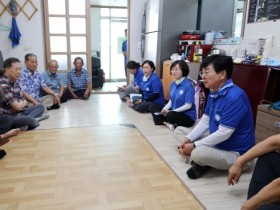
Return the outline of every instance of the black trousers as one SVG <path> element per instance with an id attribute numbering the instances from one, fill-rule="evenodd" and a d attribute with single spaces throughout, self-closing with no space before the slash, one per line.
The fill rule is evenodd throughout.
<path id="1" fill-rule="evenodd" d="M 148 102 L 142 102 L 138 104 L 133 105 L 132 108 L 133 109 L 139 112 L 144 113 L 149 113 L 150 111 L 150 107 L 155 104 L 155 103 L 147 101 Z"/>
<path id="2" fill-rule="evenodd" d="M 156 112 L 160 112 L 161 111 L 163 107 L 157 105 L 153 105 L 150 107 L 150 111 L 153 117 L 153 118 L 155 125 L 162 125 L 164 121 L 172 124 L 176 126 L 179 126 L 190 127 L 194 125 L 195 121 L 190 117 L 181 112 L 177 112 L 173 111 L 168 112 L 165 116 L 161 115 L 157 115 L 153 114 Z"/>
<path id="3" fill-rule="evenodd" d="M 250 183 L 248 193 L 248 199 L 252 197 L 256 194 L 265 186 L 271 182 L 275 179 L 280 177 L 280 153 L 274 152 L 270 152 L 272 153 L 269 153 L 259 157 L 256 164 Z M 259 210 L 280 210 L 280 206 L 279 202 L 274 204 L 266 204 L 260 207 Z"/>
<path id="4" fill-rule="evenodd" d="M 73 99 L 73 97 L 69 90 L 66 90 L 64 94 L 62 95 L 61 100 L 62 103 L 70 99 Z M 81 89 L 77 91 L 73 91 L 77 96 L 79 99 L 84 99 L 84 94 L 86 90 L 87 89 Z"/>

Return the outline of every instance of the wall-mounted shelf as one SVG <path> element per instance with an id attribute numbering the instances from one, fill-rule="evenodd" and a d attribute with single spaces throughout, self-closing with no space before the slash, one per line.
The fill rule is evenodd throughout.
<path id="1" fill-rule="evenodd" d="M 14 1 L 16 2 L 17 10 L 17 14 L 14 16 L 16 16 L 21 12 L 29 19 L 27 20 L 31 20 L 31 19 L 35 14 L 38 10 L 37 8 L 32 1 L 33 0 L 27 0 L 21 5 L 17 2 L 19 1 Z M 9 3 L 6 4 L 2 1 L 4 0 L 0 0 L 0 17 L 7 11 L 12 17 L 13 15 L 9 8 Z M 28 6 L 31 7 L 31 11 L 27 11 L 27 8 Z"/>

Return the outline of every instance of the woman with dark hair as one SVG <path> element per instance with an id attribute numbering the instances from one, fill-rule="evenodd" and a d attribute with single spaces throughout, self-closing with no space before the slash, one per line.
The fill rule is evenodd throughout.
<path id="1" fill-rule="evenodd" d="M 134 76 L 133 81 L 133 85 L 127 85 L 129 86 L 124 85 L 120 87 L 119 87 L 117 91 L 120 98 L 123 102 L 125 102 L 130 99 L 129 98 L 130 93 L 139 93 L 140 87 L 141 84 L 143 79 L 143 75 L 144 75 L 140 64 L 132 60 L 130 60 L 126 65 L 126 67 L 130 73 L 131 74 Z"/>
<path id="2" fill-rule="evenodd" d="M 196 108 L 194 102 L 194 97 L 195 91 L 193 86 L 188 77 L 189 72 L 189 68 L 186 62 L 182 60 L 178 60 L 173 62 L 170 68 L 170 74 L 174 77 L 175 81 L 173 81 L 170 87 L 170 99 L 168 103 L 163 108 L 158 106 L 151 106 L 150 110 L 152 114 L 154 121 L 155 125 L 160 125 L 164 124 L 169 127 L 170 130 L 175 130 L 173 129 L 177 126 L 192 127 L 196 120 Z"/>
<path id="3" fill-rule="evenodd" d="M 165 102 L 162 83 L 159 77 L 154 73 L 155 69 L 155 66 L 153 62 L 149 60 L 147 60 L 143 62 L 142 67 L 144 75 L 141 84 L 140 88 L 140 92 L 142 95 L 142 99 L 139 99 L 135 101 L 133 106 L 131 107 L 135 110 L 139 112 L 146 113 L 150 112 L 150 108 L 152 104 L 153 105 L 164 106 Z"/>

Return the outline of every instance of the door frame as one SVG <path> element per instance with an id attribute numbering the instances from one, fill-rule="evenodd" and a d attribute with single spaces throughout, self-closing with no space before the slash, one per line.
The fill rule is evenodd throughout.
<path id="1" fill-rule="evenodd" d="M 54 53 L 57 54 L 66 54 L 67 56 L 67 65 L 68 69 L 58 70 L 61 72 L 66 72 L 66 70 L 71 70 L 72 62 L 73 62 L 71 59 L 71 55 L 73 55 L 70 50 L 70 37 L 69 22 L 69 18 L 74 17 L 81 17 L 85 18 L 86 26 L 86 32 L 84 35 L 86 38 L 86 52 L 82 52 L 79 54 L 86 54 L 87 62 L 87 69 L 89 73 L 90 77 L 90 80 L 92 80 L 91 57 L 91 31 L 90 24 L 91 26 L 90 11 L 90 0 L 85 0 L 85 15 L 69 15 L 68 9 L 69 7 L 69 0 L 65 0 L 66 15 L 49 15 L 48 12 L 48 0 L 44 0 L 43 3 L 44 16 L 44 20 L 45 26 L 44 24 L 45 34 L 45 40 L 46 46 L 45 51 L 46 55 L 46 59 L 47 63 L 51 58 L 50 39 L 49 21 L 49 17 L 65 17 L 66 19 L 66 34 L 62 34 L 67 37 L 67 52 L 59 53 Z M 51 34 L 54 35 L 62 35 L 60 34 Z M 80 52 L 76 52 L 73 54 L 77 54 Z"/>

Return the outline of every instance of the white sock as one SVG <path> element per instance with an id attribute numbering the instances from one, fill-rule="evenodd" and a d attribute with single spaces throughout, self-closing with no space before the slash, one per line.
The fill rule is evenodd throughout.
<path id="1" fill-rule="evenodd" d="M 166 122 L 163 123 L 172 131 L 174 131 L 174 129 L 175 129 L 173 124 Z"/>

